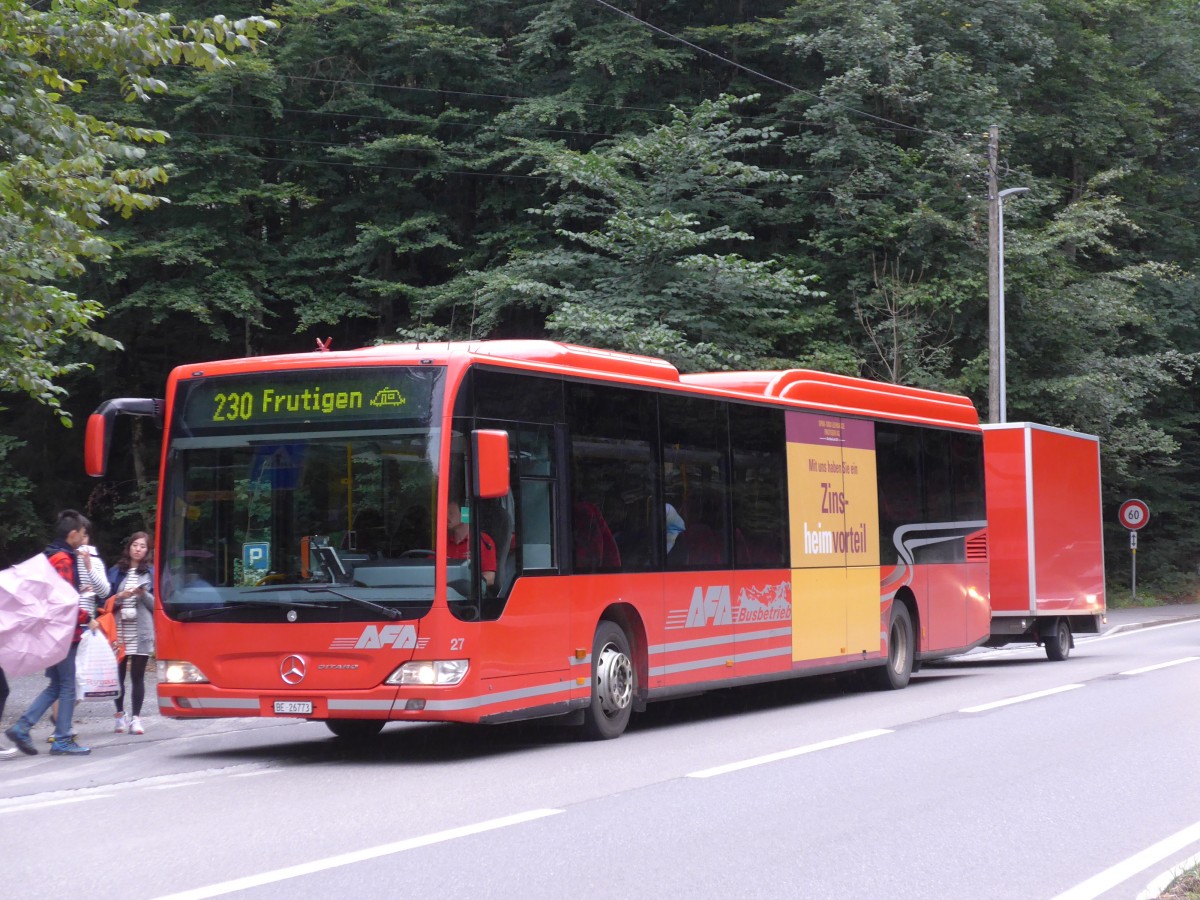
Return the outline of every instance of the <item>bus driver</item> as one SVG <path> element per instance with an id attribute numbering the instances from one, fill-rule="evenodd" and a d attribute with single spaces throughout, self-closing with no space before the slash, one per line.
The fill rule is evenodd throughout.
<path id="1" fill-rule="evenodd" d="M 447 556 L 450 561 L 470 560 L 470 530 L 468 525 L 462 521 L 460 505 L 452 500 L 448 507 L 447 517 L 448 527 L 448 549 Z M 494 585 L 497 565 L 496 560 L 496 549 L 493 539 L 485 532 L 480 531 L 480 573 L 488 588 Z"/>

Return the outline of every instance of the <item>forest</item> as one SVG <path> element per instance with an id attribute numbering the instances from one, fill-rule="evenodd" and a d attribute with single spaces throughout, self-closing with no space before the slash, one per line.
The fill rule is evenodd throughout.
<path id="1" fill-rule="evenodd" d="M 160 434 L 148 420 L 122 420 L 109 479 L 83 475 L 82 422 L 104 398 L 160 395 L 172 367 L 222 358 L 314 350 L 318 338 L 338 349 L 416 339 L 543 337 L 664 357 L 685 371 L 806 367 L 967 394 L 987 419 L 989 128 L 998 128 L 997 187 L 1024 189 L 1004 201 L 1007 417 L 1086 432 L 1101 438 L 1109 590 L 1129 591 L 1130 542 L 1115 513 L 1122 500 L 1139 497 L 1152 511 L 1137 552 L 1138 595 L 1195 599 L 1200 581 L 1200 272 L 1200 7 L 1192 0 L 330 0 L 173 2 L 0 0 L 0 283 L 7 320 L 0 351 L 0 563 L 9 564 L 41 548 L 56 509 L 78 507 L 95 520 L 95 543 L 113 556 L 120 536 L 152 524 Z"/>

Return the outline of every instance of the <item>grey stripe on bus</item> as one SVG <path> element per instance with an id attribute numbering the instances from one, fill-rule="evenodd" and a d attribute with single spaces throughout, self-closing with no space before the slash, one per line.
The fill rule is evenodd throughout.
<path id="1" fill-rule="evenodd" d="M 489 694 L 482 696 L 450 700 L 426 700 L 425 710 L 448 711 L 469 709 L 531 697 L 542 696 L 577 689 L 582 690 L 591 688 L 590 679 L 585 679 L 585 683 L 581 685 L 572 680 Z M 408 698 L 397 700 L 392 708 L 397 711 L 402 711 Z"/>
<path id="2" fill-rule="evenodd" d="M 393 708 L 393 702 L 390 700 L 338 700 L 330 699 L 327 704 L 329 710 L 382 710 L 386 711 Z"/>
<path id="3" fill-rule="evenodd" d="M 777 628 L 752 632 L 739 632 L 733 635 L 728 635 L 685 641 L 673 642 L 660 645 L 651 646 L 648 651 L 651 656 L 667 653 L 731 643 L 735 644 L 744 642 L 790 636 L 792 631 L 791 626 L 783 628 Z"/>
<path id="4" fill-rule="evenodd" d="M 261 705 L 259 700 L 255 698 L 238 699 L 234 698 L 205 698 L 185 697 L 177 699 L 184 702 L 174 702 L 169 698 L 160 698 L 159 709 L 171 709 L 175 708 L 188 709 L 218 709 L 222 708 L 245 709 L 258 709 Z"/>
<path id="5" fill-rule="evenodd" d="M 649 673 L 651 677 L 673 674 L 707 668 L 725 667 L 730 660 L 735 664 L 744 663 L 781 656 L 790 656 L 792 652 L 792 647 L 785 647 L 694 661 L 650 668 Z"/>

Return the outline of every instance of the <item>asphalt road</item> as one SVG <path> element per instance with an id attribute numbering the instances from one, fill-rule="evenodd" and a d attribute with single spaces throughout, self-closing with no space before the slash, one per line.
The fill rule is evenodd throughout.
<path id="1" fill-rule="evenodd" d="M 478 728 L 438 725 L 390 725 L 374 746 L 349 748 L 318 724 L 262 720 L 166 721 L 149 712 L 146 736 L 113 735 L 108 704 L 81 706 L 80 739 L 96 748 L 86 760 L 28 756 L 0 763 L 0 824 L 10 896 L 287 896 L 435 894 L 440 897 L 696 896 L 1132 898 L 1167 867 L 1200 850 L 1200 722 L 1194 713 L 1200 674 L 1200 620 L 1146 629 L 1142 624 L 1200 614 L 1198 607 L 1113 612 L 1106 635 L 1081 639 L 1070 661 L 1051 664 L 1034 648 L 980 652 L 922 670 L 906 692 L 866 692 L 846 680 L 821 678 L 656 704 L 618 741 L 589 744 L 546 724 Z M 4 723 L 16 717 L 43 680 L 19 678 Z"/>

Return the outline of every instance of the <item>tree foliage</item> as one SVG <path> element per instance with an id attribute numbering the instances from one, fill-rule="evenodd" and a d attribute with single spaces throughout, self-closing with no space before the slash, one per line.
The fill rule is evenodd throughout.
<path id="1" fill-rule="evenodd" d="M 733 117 L 734 98 L 700 102 L 691 112 L 674 109 L 671 122 L 584 153 L 546 141 L 519 140 L 521 158 L 532 162 L 533 174 L 547 176 L 545 190 L 552 198 L 527 212 L 552 224 L 547 248 L 516 252 L 503 265 L 455 279 L 430 294 L 420 309 L 431 315 L 443 304 L 461 305 L 458 329 L 461 334 L 495 332 L 511 306 L 544 314 L 546 332 L 573 342 L 666 357 L 687 370 L 758 367 L 812 358 L 811 353 L 789 353 L 819 329 L 822 307 L 804 302 L 824 295 L 809 288 L 811 278 L 786 259 L 750 260 L 736 250 L 755 239 L 748 230 L 765 206 L 759 187 L 796 185 L 800 177 L 746 163 L 746 158 L 779 136 L 773 128 L 739 127 Z"/>
<path id="2" fill-rule="evenodd" d="M 253 48 L 272 23 L 256 15 L 233 23 L 221 16 L 176 24 L 169 14 L 151 15 L 112 0 L 79 0 L 36 5 L 18 0 L 0 0 L 0 247 L 0 295 L 5 299 L 8 327 L 0 341 L 0 391 L 21 391 L 63 414 L 59 379 L 79 364 L 63 360 L 62 348 L 84 340 L 112 350 L 119 344 L 91 327 L 105 313 L 103 303 L 60 286 L 64 280 L 83 274 L 85 261 L 104 261 L 112 250 L 101 229 L 109 209 L 125 217 L 157 205 L 167 173 L 163 166 L 143 164 L 144 144 L 165 142 L 164 131 L 122 123 L 90 113 L 83 96 L 90 74 L 115 79 L 126 101 L 144 100 L 167 89 L 155 72 L 165 65 L 186 65 L 211 71 L 230 64 L 228 53 Z"/>

